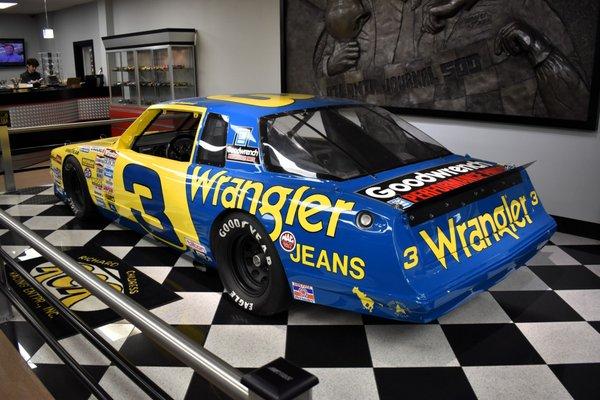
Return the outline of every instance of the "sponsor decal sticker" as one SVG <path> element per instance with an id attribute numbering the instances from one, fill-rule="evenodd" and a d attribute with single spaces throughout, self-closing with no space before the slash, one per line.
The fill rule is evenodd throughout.
<path id="1" fill-rule="evenodd" d="M 312 303 L 315 303 L 315 297 L 314 290 L 313 286 L 308 285 L 300 283 L 292 282 L 293 294 L 294 299 Z"/>
<path id="2" fill-rule="evenodd" d="M 284 251 L 288 252 L 292 252 L 296 247 L 296 239 L 293 233 L 289 232 L 290 231 L 285 231 L 280 235 L 279 242 Z"/>
<path id="3" fill-rule="evenodd" d="M 247 146 L 249 142 L 255 142 L 252 133 L 252 127 L 245 127 L 233 125 L 231 127 L 235 134 L 234 141 L 234 145 L 243 147 Z"/>
<path id="4" fill-rule="evenodd" d="M 258 148 L 253 147 L 230 145 L 227 148 L 227 159 L 233 161 L 245 162 L 254 164 L 259 163 L 259 152 Z"/>
<path id="5" fill-rule="evenodd" d="M 86 147 L 90 152 L 102 154 L 104 152 L 105 148 L 106 147 L 94 146 L 88 146 L 90 147 Z"/>
<path id="6" fill-rule="evenodd" d="M 206 248 L 200 243 L 190 238 L 186 238 L 185 241 L 187 246 L 191 249 L 201 254 L 206 254 Z"/>
<path id="7" fill-rule="evenodd" d="M 113 159 L 113 160 L 117 158 L 117 152 L 114 150 L 109 148 L 105 148 L 103 152 L 104 157 L 107 158 Z"/>
<path id="8" fill-rule="evenodd" d="M 114 177 L 114 170 L 113 168 L 105 167 L 103 171 L 106 178 L 111 179 Z"/>
<path id="9" fill-rule="evenodd" d="M 507 171 L 509 167 L 480 161 L 466 161 L 459 163 L 453 163 L 405 175 L 358 191 L 358 193 L 384 202 L 388 202 L 398 197 L 411 203 L 417 203 L 440 195 L 470 184 Z M 410 207 L 409 203 L 402 203 L 406 206 Z"/>
<path id="10" fill-rule="evenodd" d="M 92 172 L 90 168 L 88 167 L 87 166 L 84 170 L 84 176 L 88 179 L 90 179 L 92 175 Z"/>
<path id="11" fill-rule="evenodd" d="M 393 206 L 398 209 L 406 209 L 413 205 L 414 203 L 404 199 L 400 197 L 397 197 L 390 200 L 387 203 Z"/>
<path id="12" fill-rule="evenodd" d="M 95 168 L 95 160 L 94 160 L 87 158 L 83 157 L 82 160 L 82 164 L 84 167 L 91 168 Z"/>

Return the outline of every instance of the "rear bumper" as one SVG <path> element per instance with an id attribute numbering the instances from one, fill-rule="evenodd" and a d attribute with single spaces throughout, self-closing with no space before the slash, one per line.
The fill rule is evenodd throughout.
<path id="1" fill-rule="evenodd" d="M 421 323 L 426 323 L 436 319 L 464 303 L 476 294 L 486 290 L 498 283 L 514 270 L 522 266 L 542 248 L 556 231 L 556 223 L 549 217 L 546 224 L 538 229 L 536 233 L 528 237 L 526 242 L 511 250 L 491 257 L 485 264 L 475 268 L 477 273 L 468 274 L 459 280 L 440 287 L 434 292 L 411 299 L 404 298 L 402 303 L 407 312 L 399 314 L 392 308 L 375 308 L 372 313 L 383 317 Z M 389 296 L 380 296 L 389 298 L 380 298 L 381 303 L 386 304 L 394 300 Z"/>

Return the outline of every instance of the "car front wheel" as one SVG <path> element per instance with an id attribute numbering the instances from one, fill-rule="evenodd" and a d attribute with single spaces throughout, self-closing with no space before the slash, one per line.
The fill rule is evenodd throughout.
<path id="1" fill-rule="evenodd" d="M 63 170 L 63 179 L 65 191 L 67 198 L 67 203 L 77 218 L 91 218 L 97 216 L 97 210 L 95 205 L 90 196 L 85 177 L 80 165 L 78 161 L 73 157 L 69 157 L 64 161 Z"/>
<path id="2" fill-rule="evenodd" d="M 257 220 L 248 214 L 236 212 L 229 215 L 216 227 L 213 239 L 215 256 L 218 266 L 218 273 L 229 297 L 240 308 L 258 315 L 273 315 L 288 308 L 291 300 L 287 279 L 282 265 L 273 243 L 265 230 Z"/>

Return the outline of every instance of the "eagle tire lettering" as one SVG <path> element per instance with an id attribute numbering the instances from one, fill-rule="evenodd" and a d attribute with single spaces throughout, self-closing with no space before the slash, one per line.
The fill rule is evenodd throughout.
<path id="1" fill-rule="evenodd" d="M 238 296 L 236 292 L 232 290 L 228 290 L 228 293 L 235 303 L 246 310 L 251 311 L 253 310 L 254 303 L 245 300 L 239 296 Z"/>
<path id="2" fill-rule="evenodd" d="M 227 294 L 233 303 L 241 309 L 259 315 L 271 315 L 285 310 L 291 300 L 290 290 L 284 270 L 274 245 L 264 228 L 254 217 L 242 212 L 235 212 L 226 216 L 214 229 L 212 244 L 213 252 L 218 266 L 217 270 Z"/>

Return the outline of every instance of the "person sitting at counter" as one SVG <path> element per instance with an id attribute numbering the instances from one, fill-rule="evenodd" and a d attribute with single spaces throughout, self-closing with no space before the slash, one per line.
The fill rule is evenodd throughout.
<path id="1" fill-rule="evenodd" d="M 26 63 L 26 71 L 20 75 L 22 83 L 35 83 L 40 82 L 42 78 L 40 73 L 36 71 L 39 64 L 38 60 L 34 58 L 29 58 Z"/>

